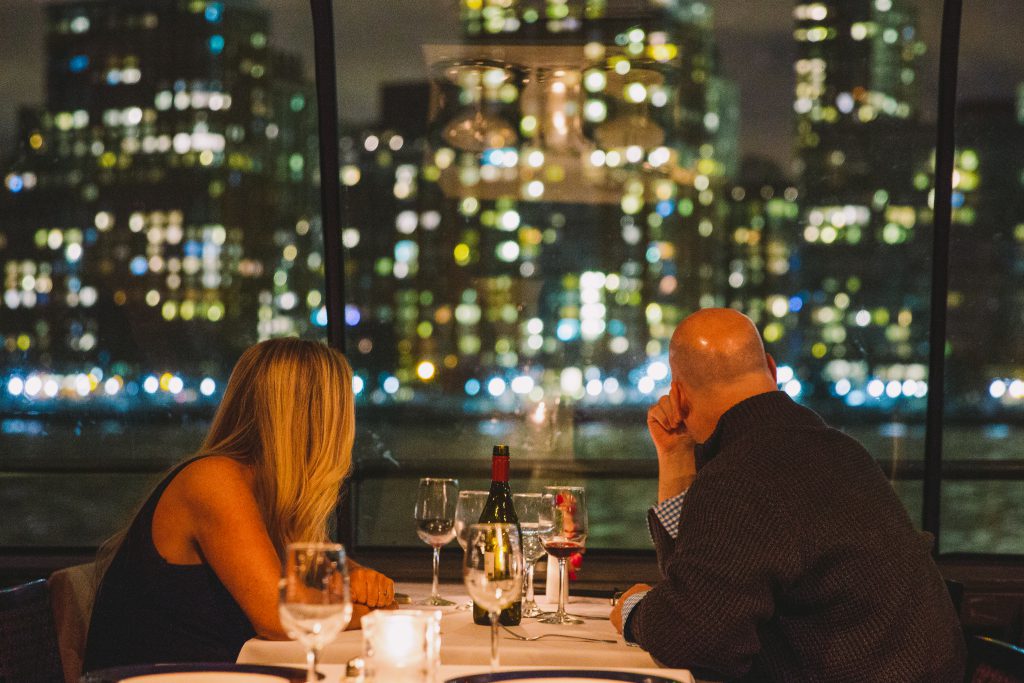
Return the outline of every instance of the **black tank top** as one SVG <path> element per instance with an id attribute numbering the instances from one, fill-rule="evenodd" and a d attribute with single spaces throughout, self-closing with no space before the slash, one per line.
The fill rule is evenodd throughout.
<path id="1" fill-rule="evenodd" d="M 161 557 L 152 540 L 152 522 L 155 508 L 168 484 L 193 459 L 179 465 L 159 484 L 133 521 L 101 582 L 92 611 L 83 668 L 86 672 L 101 668 L 137 664 L 180 662 L 234 662 L 245 641 L 255 636 L 255 631 L 242 610 L 208 564 L 180 565 L 170 564 Z"/>

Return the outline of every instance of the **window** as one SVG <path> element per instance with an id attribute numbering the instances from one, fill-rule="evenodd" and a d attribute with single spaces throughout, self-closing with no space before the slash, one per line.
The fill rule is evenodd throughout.
<path id="1" fill-rule="evenodd" d="M 914 520 L 921 517 L 928 371 L 940 6 L 914 0 L 848 0 L 844 2 L 461 0 L 457 4 L 356 2 L 336 6 L 339 94 L 345 349 L 357 374 L 358 430 L 350 511 L 357 546 L 417 546 L 410 503 L 418 476 L 457 475 L 465 489 L 486 487 L 491 444 L 511 444 L 515 491 L 571 479 L 589 486 L 594 549 L 649 549 L 644 523 L 658 465 L 644 425 L 645 408 L 668 387 L 667 341 L 677 321 L 701 306 L 733 306 L 752 316 L 780 365 L 780 388 L 861 440 L 882 465 Z M 0 30 L 28 84 L 0 85 L 0 294 L 0 502 L 16 522 L 0 529 L 0 546 L 94 545 L 119 525 L 156 473 L 198 447 L 232 363 L 245 346 L 271 335 L 325 336 L 327 315 L 319 197 L 318 135 L 308 4 L 300 2 L 100 2 L 5 8 Z M 1020 348 L 1021 163 L 1013 157 L 1023 132 L 1019 59 L 1008 51 L 1016 20 L 999 2 L 978 0 L 965 15 L 949 306 L 942 551 L 1022 552 L 1018 436 L 1024 383 Z"/>
<path id="2" fill-rule="evenodd" d="M 343 142 L 348 258 L 349 352 L 363 380 L 361 425 L 369 431 L 360 451 L 357 541 L 372 544 L 416 544 L 395 501 L 409 498 L 418 475 L 457 474 L 470 486 L 484 485 L 491 442 L 510 441 L 522 490 L 565 477 L 586 481 L 595 518 L 591 547 L 647 548 L 644 510 L 652 500 L 656 463 L 644 424 L 645 409 L 668 385 L 667 342 L 676 323 L 699 306 L 740 307 L 757 322 L 780 365 L 780 387 L 861 438 L 885 466 L 916 518 L 920 510 L 921 483 L 903 480 L 922 457 L 927 380 L 931 237 L 931 166 L 939 12 L 904 1 L 852 2 L 843 10 L 824 3 L 685 3 L 465 2 L 456 12 L 396 20 L 408 33 L 403 45 L 374 43 L 368 10 L 346 9 L 339 61 L 344 102 L 365 98 L 365 78 L 353 76 L 346 99 L 344 74 L 366 74 L 369 54 L 385 65 L 375 125 L 352 127 Z"/>
<path id="3" fill-rule="evenodd" d="M 1024 407 L 1024 326 L 1021 276 L 1024 263 L 1024 164 L 1018 151 L 1024 148 L 1024 66 L 997 47 L 1024 29 L 1023 18 L 996 3 L 986 2 L 964 15 L 959 77 L 948 312 L 947 415 L 943 436 L 943 454 L 947 472 L 942 491 L 942 551 L 1024 553 L 1021 531 L 1024 525 L 1020 504 L 1024 491 L 1019 473 L 1022 459 L 1020 410 Z"/>
<path id="4" fill-rule="evenodd" d="M 2 545 L 95 545 L 121 525 L 156 473 L 198 447 L 235 359 L 246 346 L 265 337 L 293 334 L 321 337 L 325 322 L 314 86 L 300 59 L 282 50 L 268 11 L 231 2 L 172 3 L 71 2 L 9 8 L 15 20 L 2 22 L 5 31 L 33 37 L 41 57 L 18 68 L 26 79 L 46 86 L 32 102 L 30 90 L 11 93 L 27 106 L 17 116 L 7 110 L 2 124 L 5 158 L 0 196 L 0 377 L 0 442 L 4 469 L 22 474 L 6 477 L 0 495 L 8 521 L 0 532 Z"/>

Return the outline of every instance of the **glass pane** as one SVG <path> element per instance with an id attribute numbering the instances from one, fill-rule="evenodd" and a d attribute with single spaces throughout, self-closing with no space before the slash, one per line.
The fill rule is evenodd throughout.
<path id="1" fill-rule="evenodd" d="M 357 525 L 360 544 L 417 544 L 406 501 L 412 480 L 420 475 L 457 476 L 483 484 L 492 443 L 511 443 L 515 491 L 562 479 L 582 480 L 592 487 L 593 547 L 649 547 L 643 510 L 654 498 L 655 457 L 645 429 L 645 409 L 668 387 L 667 342 L 676 323 L 699 306 L 735 306 L 754 318 L 779 361 L 781 388 L 864 440 L 890 473 L 920 472 L 927 377 L 931 167 L 939 12 L 929 3 L 896 0 L 820 3 L 679 0 L 674 2 L 462 0 L 457 7 L 412 3 L 393 6 L 386 21 L 368 4 L 338 6 L 339 76 L 347 135 L 342 139 L 349 355 L 361 379 Z"/>
<path id="2" fill-rule="evenodd" d="M 18 113 L 4 108 L 0 129 L 3 187 L 0 193 L 0 471 L 5 472 L 0 498 L 5 514 L 0 545 L 87 545 L 97 543 L 121 525 L 158 472 L 198 447 L 234 361 L 245 347 L 265 337 L 285 335 L 321 336 L 324 325 L 322 243 L 319 210 L 315 92 L 307 62 L 287 51 L 298 42 L 310 42 L 308 6 L 298 0 L 275 4 L 275 14 L 254 3 L 206 2 L 104 2 L 12 3 L 0 10 L 0 39 L 12 64 L 0 101 L 24 105 Z"/>
<path id="3" fill-rule="evenodd" d="M 1024 553 L 1024 520 L 1019 513 L 1024 496 L 1024 449 L 1021 430 L 1024 405 L 1024 290 L 1020 285 L 1024 256 L 1024 166 L 1024 68 L 1018 56 L 1004 46 L 1018 43 L 1024 17 L 998 1 L 984 0 L 965 6 L 959 79 L 951 247 L 948 341 L 947 427 L 944 432 L 944 460 L 983 480 L 985 467 L 1016 468 L 1017 473 L 1004 481 L 945 481 L 942 491 L 942 551 Z"/>

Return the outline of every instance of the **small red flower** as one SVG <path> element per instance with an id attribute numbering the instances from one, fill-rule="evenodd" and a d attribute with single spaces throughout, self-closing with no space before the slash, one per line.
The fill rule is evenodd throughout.
<path id="1" fill-rule="evenodd" d="M 568 575 L 570 580 L 576 580 L 582 567 L 583 557 L 582 552 L 578 552 L 573 554 L 569 557 L 568 566 Z"/>

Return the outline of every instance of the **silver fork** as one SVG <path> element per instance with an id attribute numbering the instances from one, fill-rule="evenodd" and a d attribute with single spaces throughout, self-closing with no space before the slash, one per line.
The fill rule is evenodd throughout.
<path id="1" fill-rule="evenodd" d="M 585 620 L 603 620 L 610 621 L 610 616 L 600 616 L 576 614 L 567 612 L 568 616 L 570 616 Z M 538 618 L 555 614 L 555 611 L 545 611 L 536 615 Z"/>
<path id="2" fill-rule="evenodd" d="M 584 642 L 609 643 L 617 643 L 617 640 L 594 638 L 569 634 L 552 633 L 548 633 L 535 636 L 527 636 L 517 633 L 506 626 L 502 624 L 502 628 L 513 638 L 520 641 L 531 642 L 546 638 L 561 638 L 581 641 Z"/>

